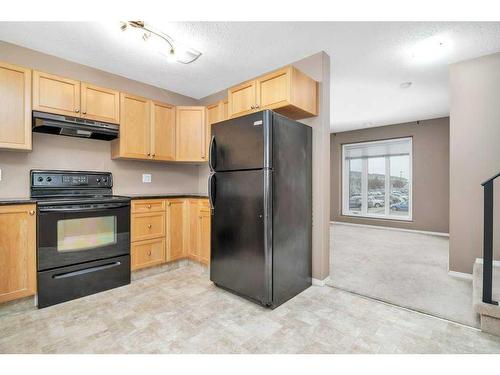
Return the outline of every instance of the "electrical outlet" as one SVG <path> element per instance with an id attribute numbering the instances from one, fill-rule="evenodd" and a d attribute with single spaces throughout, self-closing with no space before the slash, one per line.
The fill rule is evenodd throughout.
<path id="1" fill-rule="evenodd" d="M 143 174 L 142 177 L 142 182 L 145 183 L 151 183 L 152 179 L 152 175 L 150 174 Z"/>

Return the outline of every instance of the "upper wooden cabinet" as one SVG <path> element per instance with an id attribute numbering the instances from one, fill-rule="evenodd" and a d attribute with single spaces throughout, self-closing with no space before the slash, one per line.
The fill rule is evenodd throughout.
<path id="1" fill-rule="evenodd" d="M 120 93 L 117 91 L 97 86 L 82 82 L 81 85 L 81 114 L 83 118 L 87 118 L 93 120 L 114 123 L 119 123 L 120 115 Z"/>
<path id="2" fill-rule="evenodd" d="M 33 71 L 33 110 L 46 112 L 70 116 L 86 118 L 93 120 L 114 123 L 119 123 L 120 109 L 120 96 L 118 91 L 100 87 L 91 84 L 70 79 L 38 71 Z"/>
<path id="3" fill-rule="evenodd" d="M 31 70 L 0 62 L 0 96 L 1 100 L 0 111 L 0 148 L 19 150 L 31 150 L 32 146 L 31 127 Z"/>
<path id="4" fill-rule="evenodd" d="M 36 294 L 36 206 L 31 204 L 29 205 L 20 205 L 0 206 L 0 303 Z"/>
<path id="5" fill-rule="evenodd" d="M 120 93 L 120 133 L 119 138 L 112 141 L 111 153 L 113 158 L 149 159 L 151 154 L 150 139 L 151 126 L 150 123 L 151 119 L 150 115 L 151 105 L 149 100 L 141 97 L 124 93 Z"/>
<path id="6" fill-rule="evenodd" d="M 290 118 L 297 119 L 305 118 L 317 115 L 317 82 L 312 79 L 293 66 L 287 66 L 280 69 L 229 89 L 228 92 L 228 114 L 230 118 L 238 117 L 255 111 L 259 111 L 265 109 L 271 109 Z"/>
<path id="7" fill-rule="evenodd" d="M 129 94 L 121 93 L 120 108 L 120 133 L 119 138 L 112 141 L 112 158 L 126 158 L 152 160 L 171 161 L 175 160 L 176 138 L 175 107 L 171 105 L 150 100 Z"/>
<path id="8" fill-rule="evenodd" d="M 171 105 L 166 104 L 153 101 L 151 104 L 151 155 L 152 159 L 156 160 L 171 161 L 175 160 L 175 156 L 176 140 L 175 136 L 176 132 L 175 113 L 175 107 Z"/>
<path id="9" fill-rule="evenodd" d="M 212 124 L 225 120 L 229 117 L 227 117 L 228 101 L 226 100 L 222 100 L 218 102 L 207 106 L 206 107 L 207 128 L 206 135 L 206 154 L 208 155 L 209 150 L 209 146 L 211 135 L 211 128 Z"/>
<path id="10" fill-rule="evenodd" d="M 228 116 L 231 118 L 237 117 L 253 112 L 257 103 L 257 91 L 256 89 L 257 85 L 255 80 L 252 80 L 233 87 L 228 90 Z"/>
<path id="11" fill-rule="evenodd" d="M 46 112 L 70 116 L 80 117 L 80 81 L 77 81 L 38 71 L 33 71 L 33 110 Z"/>
<path id="12" fill-rule="evenodd" d="M 205 118 L 205 106 L 178 106 L 176 109 L 176 161 L 185 161 L 202 162 L 207 160 L 207 132 Z"/>

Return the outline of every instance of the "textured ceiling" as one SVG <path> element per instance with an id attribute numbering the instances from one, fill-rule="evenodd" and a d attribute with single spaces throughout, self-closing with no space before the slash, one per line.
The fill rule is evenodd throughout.
<path id="1" fill-rule="evenodd" d="M 448 72 L 447 64 L 500 51 L 500 23 L 441 23 L 419 22 L 400 23 L 382 22 L 320 22 L 308 23 L 286 22 L 228 23 L 186 22 L 157 24 L 153 25 L 178 40 L 204 53 L 199 60 L 190 65 L 166 62 L 163 56 L 134 35 L 121 33 L 116 22 L 104 23 L 18 22 L 0 22 L 0 39 L 137 80 L 196 98 L 201 98 L 247 79 L 323 50 L 332 57 L 332 131 L 340 131 L 445 116 L 449 115 Z M 410 51 L 415 44 L 434 35 L 446 41 L 446 48 L 431 63 L 412 58 Z M 401 89 L 400 84 L 407 81 L 414 83 L 407 89 Z"/>

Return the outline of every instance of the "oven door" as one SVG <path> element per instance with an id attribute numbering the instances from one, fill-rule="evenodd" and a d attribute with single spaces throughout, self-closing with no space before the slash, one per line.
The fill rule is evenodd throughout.
<path id="1" fill-rule="evenodd" d="M 37 251 L 38 271 L 45 270 L 92 261 L 130 254 L 130 203 L 104 203 L 103 204 L 62 206 L 39 206 L 38 213 L 37 242 L 38 242 Z"/>

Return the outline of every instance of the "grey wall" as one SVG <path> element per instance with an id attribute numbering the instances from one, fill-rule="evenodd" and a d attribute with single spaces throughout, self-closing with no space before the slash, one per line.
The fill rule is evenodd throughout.
<path id="1" fill-rule="evenodd" d="M 331 134 L 331 220 L 335 221 L 410 229 L 448 233 L 449 229 L 449 118 L 439 118 L 425 121 L 406 123 Z M 413 142 L 413 163 L 412 167 L 413 177 L 413 213 L 411 222 L 342 216 L 342 185 L 341 150 L 342 144 L 412 136 Z"/>
<path id="2" fill-rule="evenodd" d="M 2 169 L 2 179 L 0 183 L 0 197 L 20 197 L 29 195 L 29 170 L 33 168 L 52 169 L 80 169 L 112 171 L 115 179 L 115 193 L 159 193 L 168 192 L 191 193 L 198 192 L 199 183 L 198 166 L 134 161 L 111 161 L 110 156 L 110 142 L 79 139 L 38 134 L 33 135 L 33 151 L 29 153 L 6 151 L 0 151 L 0 169 Z M 14 64 L 72 78 L 174 104 L 195 105 L 199 103 L 194 99 L 82 65 L 8 43 L 0 42 L 0 60 Z M 142 173 L 152 173 L 152 183 L 142 184 Z"/>
<path id="3" fill-rule="evenodd" d="M 491 55 L 450 65 L 450 92 L 451 96 L 450 113 L 450 270 L 471 273 L 475 257 L 482 257 L 483 235 L 483 192 L 480 183 L 500 171 L 500 53 Z M 495 212 L 494 247 L 496 251 L 496 259 L 500 260 L 500 180 L 495 185 Z"/>

